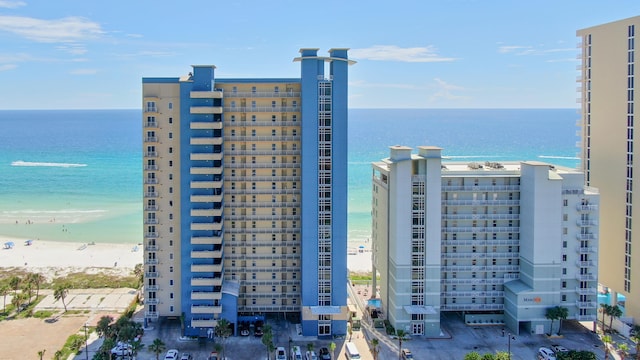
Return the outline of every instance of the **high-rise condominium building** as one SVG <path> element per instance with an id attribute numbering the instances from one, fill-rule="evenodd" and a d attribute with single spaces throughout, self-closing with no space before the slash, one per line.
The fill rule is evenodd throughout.
<path id="1" fill-rule="evenodd" d="M 170 78 L 143 78 L 144 252 L 145 318 L 149 320 L 183 316 L 186 336 L 208 336 L 222 317 L 237 327 L 240 323 L 261 320 L 269 313 L 284 314 L 301 322 L 304 335 L 327 336 L 346 333 L 348 311 L 346 306 L 347 192 L 347 90 L 349 61 L 346 49 L 331 49 L 328 56 L 317 56 L 317 49 L 300 49 L 301 78 L 215 78 L 215 65 L 198 65 L 186 76 Z"/>
<path id="2" fill-rule="evenodd" d="M 598 192 L 585 186 L 582 172 L 535 161 L 506 163 L 442 163 L 441 148 L 424 146 L 414 155 L 410 147 L 392 146 L 389 158 L 373 164 L 372 233 L 374 270 L 380 274 L 380 293 L 382 312 L 395 328 L 404 330 L 411 334 L 439 337 L 441 312 L 461 312 L 467 324 L 504 324 L 514 333 L 524 331 L 542 334 L 550 331 L 551 321 L 546 318 L 547 309 L 559 306 L 567 309 L 569 319 L 595 320 L 597 309 Z"/>
<path id="3" fill-rule="evenodd" d="M 618 292 L 626 296 L 626 316 L 640 317 L 640 249 L 636 249 L 640 234 L 633 224 L 639 225 L 634 216 L 634 204 L 640 204 L 639 192 L 634 190 L 638 185 L 639 168 L 634 164 L 634 157 L 640 149 L 638 145 L 634 146 L 635 120 L 635 82 L 636 59 L 640 54 L 635 53 L 636 31 L 640 34 L 640 16 L 576 31 L 580 41 L 580 74 L 577 79 L 580 83 L 581 119 L 581 155 L 586 184 L 599 188 L 601 195 L 601 247 L 599 253 L 599 282 L 611 290 L 610 298 L 615 304 Z M 636 205 L 636 214 L 640 211 Z"/>

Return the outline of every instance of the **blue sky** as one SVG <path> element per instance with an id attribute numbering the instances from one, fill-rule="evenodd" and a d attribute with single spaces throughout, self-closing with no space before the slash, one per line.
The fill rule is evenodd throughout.
<path id="1" fill-rule="evenodd" d="M 141 107 L 141 77 L 174 77 L 189 73 L 191 64 L 215 64 L 217 77 L 299 77 L 299 64 L 291 61 L 302 47 L 320 48 L 320 55 L 332 47 L 350 48 L 350 57 L 359 63 L 350 68 L 349 102 L 351 108 L 576 108 L 577 44 L 575 30 L 640 15 L 640 1 L 562 0 L 517 1 L 509 0 L 326 1 L 278 0 L 265 1 L 169 0 L 96 1 L 85 0 L 0 0 L 0 109 L 100 109 Z"/>

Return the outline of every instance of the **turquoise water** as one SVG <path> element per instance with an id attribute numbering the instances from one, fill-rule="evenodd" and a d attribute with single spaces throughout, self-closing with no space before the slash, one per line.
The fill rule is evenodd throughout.
<path id="1" fill-rule="evenodd" d="M 604 304 L 611 305 L 611 293 L 601 294 L 603 293 L 598 293 L 598 308 L 600 308 L 600 304 Z M 617 298 L 617 304 L 622 311 L 623 315 L 621 316 L 625 316 L 625 314 L 626 310 L 624 306 L 626 299 L 624 295 L 618 293 Z"/>
<path id="2" fill-rule="evenodd" d="M 99 242 L 138 243 L 142 238 L 141 114 L 139 110 L 59 111 L 0 111 L 0 234 L 19 237 L 82 242 L 94 241 Z M 370 238 L 371 162 L 387 157 L 389 146 L 399 144 L 415 147 L 422 145 L 435 145 L 444 148 L 443 155 L 459 161 L 474 161 L 541 160 L 572 167 L 578 166 L 575 123 L 578 117 L 574 109 L 455 110 L 425 109 L 352 109 L 349 113 L 349 185 L 348 236 L 351 241 Z"/>

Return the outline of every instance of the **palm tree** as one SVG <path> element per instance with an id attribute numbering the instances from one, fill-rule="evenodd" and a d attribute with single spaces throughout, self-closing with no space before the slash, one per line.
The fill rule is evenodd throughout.
<path id="1" fill-rule="evenodd" d="M 19 287 L 21 280 L 18 276 L 12 276 L 9 280 L 9 284 L 11 289 L 14 290 L 14 295 L 17 295 L 17 291 L 19 288 Z"/>
<path id="2" fill-rule="evenodd" d="M 565 321 L 569 314 L 569 310 L 568 309 L 564 307 L 558 306 L 557 309 L 557 313 L 559 320 L 559 328 L 557 334 L 560 335 L 561 333 L 561 329 L 563 321 L 564 319 Z"/>
<path id="3" fill-rule="evenodd" d="M 28 278 L 26 282 L 25 281 L 22 288 L 22 292 L 25 296 L 25 300 L 27 300 L 27 301 L 30 306 L 31 302 L 33 286 L 33 283 L 29 281 L 28 282 Z"/>
<path id="4" fill-rule="evenodd" d="M 215 329 L 215 334 L 222 339 L 221 344 L 222 342 L 222 359 L 226 358 L 225 357 L 225 343 L 227 338 L 232 335 L 232 330 L 230 326 L 230 322 L 226 319 L 222 318 L 222 319 L 218 320 Z"/>
<path id="5" fill-rule="evenodd" d="M 40 285 L 44 283 L 46 279 L 42 274 L 38 273 L 31 273 L 28 277 L 28 281 L 32 283 L 32 284 L 36 286 L 36 299 L 38 298 Z"/>
<path id="6" fill-rule="evenodd" d="M 336 346 L 335 342 L 331 342 L 329 345 L 329 348 L 331 352 L 332 357 L 331 355 L 332 360 L 333 359 L 335 359 L 334 354 L 336 347 Z"/>
<path id="7" fill-rule="evenodd" d="M 59 284 L 55 287 L 54 292 L 54 298 L 57 302 L 57 300 L 61 300 L 62 303 L 66 313 L 67 309 L 65 299 L 68 294 L 69 285 L 65 284 Z"/>
<path id="8" fill-rule="evenodd" d="M 109 332 L 109 327 L 113 320 L 114 319 L 110 316 L 106 315 L 101 317 L 96 326 L 96 331 L 99 337 L 105 337 Z"/>
<path id="9" fill-rule="evenodd" d="M 621 343 L 619 344 L 618 345 L 618 350 L 621 357 L 621 360 L 624 360 L 629 353 L 629 346 L 625 343 Z"/>
<path id="10" fill-rule="evenodd" d="M 14 306 L 16 308 L 16 312 L 20 312 L 20 308 L 23 303 L 24 299 L 24 294 L 22 293 L 18 294 L 15 294 L 12 298 L 11 302 Z"/>
<path id="11" fill-rule="evenodd" d="M 609 359 L 610 346 L 613 342 L 612 338 L 608 335 L 604 335 L 601 340 L 604 344 L 605 358 L 605 360 Z"/>
<path id="12" fill-rule="evenodd" d="M 606 329 L 605 320 L 605 315 L 609 315 L 608 314 L 610 311 L 610 305 L 609 305 L 605 303 L 601 303 L 600 306 L 601 307 L 600 312 L 602 312 L 602 328 L 604 333 Z"/>
<path id="13" fill-rule="evenodd" d="M 636 360 L 640 360 L 640 325 L 634 325 L 632 330 L 630 339 L 635 343 L 636 351 Z"/>
<path id="14" fill-rule="evenodd" d="M 136 357 L 138 352 L 144 348 L 145 344 L 140 341 L 135 341 L 131 343 L 132 349 L 131 347 L 133 357 L 135 358 Z"/>
<path id="15" fill-rule="evenodd" d="M 8 285 L 4 284 L 5 285 L 0 286 L 0 296 L 4 297 L 3 298 L 3 313 L 7 312 L 6 311 L 6 297 L 9 293 L 10 289 Z"/>
<path id="16" fill-rule="evenodd" d="M 61 360 L 63 355 L 63 354 L 62 350 L 57 350 L 54 354 L 54 360 Z"/>
<path id="17" fill-rule="evenodd" d="M 558 314 L 557 307 L 552 307 L 546 309 L 545 317 L 551 321 L 550 331 L 549 331 L 548 335 L 551 336 L 553 332 L 553 326 L 554 320 L 559 319 Z"/>
<path id="18" fill-rule="evenodd" d="M 44 355 L 46 351 L 46 349 L 45 349 L 38 351 L 38 355 L 40 360 L 42 360 Z"/>
<path id="19" fill-rule="evenodd" d="M 312 343 L 308 343 L 307 346 L 307 350 L 309 353 L 313 351 L 314 347 L 314 344 Z"/>
<path id="20" fill-rule="evenodd" d="M 165 351 L 166 347 L 162 340 L 158 338 L 156 338 L 149 347 L 149 350 L 156 355 L 156 360 L 159 360 L 159 354 Z"/>
<path id="21" fill-rule="evenodd" d="M 399 351 L 398 356 L 399 360 L 401 360 L 401 356 L 402 342 L 406 334 L 407 333 L 403 330 L 399 329 L 395 331 L 398 338 L 399 346 Z"/>
<path id="22" fill-rule="evenodd" d="M 273 338 L 272 329 L 270 325 L 266 324 L 263 327 L 263 335 L 261 341 L 263 345 L 265 345 L 267 352 L 267 358 L 270 359 L 271 352 L 272 353 L 275 349 L 275 347 L 273 343 Z"/>
<path id="23" fill-rule="evenodd" d="M 608 315 L 610 316 L 609 323 L 609 330 L 612 331 L 612 325 L 614 318 L 617 318 L 623 315 L 622 311 L 619 307 L 618 305 L 615 305 L 610 307 L 610 311 Z"/>
<path id="24" fill-rule="evenodd" d="M 374 360 L 378 360 L 378 356 L 380 351 L 379 344 L 379 340 L 376 338 L 372 338 L 374 339 L 371 339 L 371 351 Z"/>

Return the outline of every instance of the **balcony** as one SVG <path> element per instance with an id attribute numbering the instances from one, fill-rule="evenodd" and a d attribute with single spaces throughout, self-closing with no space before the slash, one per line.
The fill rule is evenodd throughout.
<path id="1" fill-rule="evenodd" d="M 158 170 L 158 166 L 156 165 L 145 165 L 144 168 L 144 170 L 149 171 Z"/>
<path id="2" fill-rule="evenodd" d="M 144 196 L 148 198 L 153 198 L 158 197 L 158 192 L 147 192 L 143 194 L 145 195 Z"/>
<path id="3" fill-rule="evenodd" d="M 217 321 L 213 319 L 192 319 L 191 322 L 191 327 L 196 328 L 213 328 L 217 326 Z"/>
<path id="4" fill-rule="evenodd" d="M 223 156 L 223 152 L 220 152 L 216 153 L 191 153 L 190 156 L 190 160 L 203 160 L 207 161 L 207 160 L 211 161 L 218 160 L 222 160 Z"/>
<path id="5" fill-rule="evenodd" d="M 580 281 L 594 281 L 596 280 L 596 276 L 592 274 L 576 274 L 576 279 Z"/>
<path id="6" fill-rule="evenodd" d="M 160 208 L 156 205 L 147 205 L 149 206 L 145 206 L 144 209 L 146 211 L 156 211 Z"/>
<path id="7" fill-rule="evenodd" d="M 144 220 L 144 224 L 157 224 L 159 223 L 158 219 L 149 219 L 149 218 Z"/>
<path id="8" fill-rule="evenodd" d="M 596 302 L 592 301 L 580 302 L 582 301 L 576 301 L 576 306 L 579 308 L 588 308 L 595 309 L 597 306 Z"/>
<path id="9" fill-rule="evenodd" d="M 596 220 L 588 219 L 577 219 L 576 222 L 577 225 L 581 227 L 591 226 L 595 226 L 599 224 L 597 222 Z"/>
<path id="10" fill-rule="evenodd" d="M 220 121 L 213 121 L 203 122 L 205 121 L 198 122 L 192 121 L 190 124 L 190 129 L 195 130 L 205 130 L 222 129 L 224 124 Z"/>
<path id="11" fill-rule="evenodd" d="M 159 313 L 155 311 L 145 311 L 145 318 L 156 318 L 156 320 L 159 316 Z"/>
<path id="12" fill-rule="evenodd" d="M 222 202 L 222 195 L 193 195 L 189 198 L 191 202 L 203 202 L 207 203 L 212 202 Z"/>
<path id="13" fill-rule="evenodd" d="M 597 289 L 595 288 L 584 288 L 576 287 L 575 289 L 578 294 L 581 295 L 596 295 L 597 293 Z"/>
<path id="14" fill-rule="evenodd" d="M 195 175 L 221 175 L 223 171 L 223 169 L 220 165 L 219 167 L 191 167 L 190 170 L 190 174 Z"/>
<path id="15" fill-rule="evenodd" d="M 193 250 L 195 251 L 191 251 L 191 258 L 206 259 L 218 259 L 222 257 L 222 252 L 221 250 L 215 251 L 203 250 L 205 251 L 197 251 Z"/>
<path id="16" fill-rule="evenodd" d="M 147 106 L 144 108 L 144 112 L 151 113 L 157 113 L 158 111 L 158 107 L 156 106 Z"/>
<path id="17" fill-rule="evenodd" d="M 574 316 L 575 320 L 582 321 L 595 321 L 596 319 L 596 314 L 584 315 L 575 314 Z"/>
<path id="18" fill-rule="evenodd" d="M 159 273 L 157 272 L 146 272 L 144 276 L 146 278 L 157 278 L 159 277 Z"/>
<path id="19" fill-rule="evenodd" d="M 155 152 L 146 152 L 144 156 L 147 157 L 157 157 L 158 155 L 158 153 L 154 151 Z"/>
<path id="20" fill-rule="evenodd" d="M 156 122 L 149 121 L 144 124 L 145 129 L 146 128 L 156 128 L 158 127 L 158 123 Z"/>
<path id="21" fill-rule="evenodd" d="M 191 309 L 191 313 L 194 314 L 220 314 L 222 311 L 222 306 L 204 305 L 192 305 Z"/>
<path id="22" fill-rule="evenodd" d="M 596 265 L 596 264 L 593 260 L 585 261 L 576 260 L 576 266 L 581 267 L 595 267 Z"/>
<path id="23" fill-rule="evenodd" d="M 578 211 L 593 211 L 598 210 L 598 205 L 596 204 L 579 204 L 575 206 Z M 580 144 L 579 141 L 578 144 Z"/>
<path id="24" fill-rule="evenodd" d="M 520 191 L 520 185 L 447 185 L 442 187 L 442 191 L 465 191 L 469 192 L 488 191 L 492 192 L 505 191 Z"/>
<path id="25" fill-rule="evenodd" d="M 192 277 L 191 280 L 191 285 L 194 286 L 221 286 L 222 284 L 222 278 L 220 277 L 209 278 L 201 277 Z"/>
<path id="26" fill-rule="evenodd" d="M 226 97 L 243 98 L 249 98 L 268 97 L 285 98 L 300 97 L 301 93 L 292 91 L 271 91 L 265 92 L 261 91 L 241 92 L 235 92 L 226 92 L 225 95 Z"/>
<path id="27" fill-rule="evenodd" d="M 585 247 L 577 246 L 576 248 L 576 252 L 580 254 L 596 253 L 596 248 L 594 247 Z"/>
<path id="28" fill-rule="evenodd" d="M 144 140 L 144 142 L 157 142 L 158 140 L 158 138 L 156 137 L 145 137 Z"/>
<path id="29" fill-rule="evenodd" d="M 191 106 L 190 109 L 190 114 L 222 114 L 223 110 L 223 108 L 219 106 Z"/>
<path id="30" fill-rule="evenodd" d="M 158 184 L 158 179 L 152 178 L 146 178 L 144 181 L 145 184 Z"/>
<path id="31" fill-rule="evenodd" d="M 442 200 L 442 204 L 445 205 L 471 206 L 490 206 L 507 205 L 518 206 L 520 202 L 519 200 L 478 200 L 466 199 L 462 200 L 454 199 L 449 200 Z"/>
<path id="32" fill-rule="evenodd" d="M 210 273 L 217 272 L 221 272 L 223 267 L 222 264 L 194 264 L 192 265 L 191 266 L 191 272 L 205 272 Z"/>
<path id="33" fill-rule="evenodd" d="M 158 233 L 156 232 L 147 232 L 144 234 L 145 238 L 153 238 L 158 237 Z"/>
<path id="34" fill-rule="evenodd" d="M 157 291 L 159 290 L 159 286 L 157 285 L 147 285 L 146 287 L 145 285 L 145 290 L 150 291 Z"/>
<path id="35" fill-rule="evenodd" d="M 222 211 L 221 207 L 220 209 L 192 209 L 190 213 L 191 216 L 200 216 L 209 217 L 222 216 L 223 209 Z"/>
<path id="36" fill-rule="evenodd" d="M 218 90 L 214 90 L 212 91 L 191 91 L 190 94 L 190 98 L 195 99 L 219 99 L 223 98 L 223 92 Z"/>
<path id="37" fill-rule="evenodd" d="M 223 237 L 221 236 L 205 237 L 207 236 L 195 236 L 191 238 L 191 244 L 194 245 L 217 245 L 222 244 Z"/>
<path id="38" fill-rule="evenodd" d="M 577 233 L 575 237 L 579 240 L 596 240 L 598 235 L 590 233 L 585 234 L 581 233 Z"/>
<path id="39" fill-rule="evenodd" d="M 249 113 L 258 112 L 300 112 L 302 107 L 285 107 L 279 106 L 271 107 L 273 106 L 263 107 L 259 107 L 224 107 L 224 112 L 251 112 Z"/>
<path id="40" fill-rule="evenodd" d="M 222 292 L 204 291 L 192 291 L 191 294 L 191 300 L 220 300 L 222 296 Z"/>
<path id="41" fill-rule="evenodd" d="M 147 245 L 144 247 L 144 251 L 159 251 L 159 246 L 155 245 Z"/>
<path id="42" fill-rule="evenodd" d="M 157 265 L 159 262 L 159 260 L 157 259 L 145 259 L 144 264 L 147 265 Z"/>
<path id="43" fill-rule="evenodd" d="M 224 182 L 220 181 L 191 181 L 190 186 L 193 189 L 198 189 L 205 188 L 210 189 L 221 188 Z"/>
<path id="44" fill-rule="evenodd" d="M 203 230 L 207 231 L 222 230 L 222 228 L 223 224 L 221 222 L 215 223 L 206 223 L 192 222 L 190 226 L 191 230 Z"/>
<path id="45" fill-rule="evenodd" d="M 223 138 L 221 137 L 192 137 L 190 140 L 190 145 L 221 145 L 223 142 Z"/>

